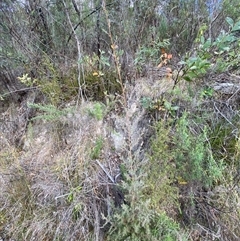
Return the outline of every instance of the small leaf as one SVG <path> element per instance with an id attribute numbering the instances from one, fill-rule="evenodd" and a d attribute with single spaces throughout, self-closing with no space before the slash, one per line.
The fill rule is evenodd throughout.
<path id="1" fill-rule="evenodd" d="M 178 183 L 181 185 L 187 185 L 187 182 L 185 181 L 179 181 Z"/>
<path id="2" fill-rule="evenodd" d="M 118 49 L 118 46 L 114 44 L 112 45 L 111 46 L 111 47 L 113 50 Z"/>
<path id="3" fill-rule="evenodd" d="M 179 106 L 175 106 L 171 107 L 171 110 L 175 111 L 179 110 Z"/>
<path id="4" fill-rule="evenodd" d="M 161 52 L 162 54 L 166 53 L 166 52 L 164 48 L 161 48 Z"/>
<path id="5" fill-rule="evenodd" d="M 202 35 L 200 38 L 200 41 L 203 45 L 205 43 L 205 39 Z"/>
<path id="6" fill-rule="evenodd" d="M 185 61 L 181 61 L 177 64 L 180 65 L 185 65 L 187 63 Z"/>
<path id="7" fill-rule="evenodd" d="M 164 107 L 169 110 L 171 109 L 171 103 L 167 101 L 164 102 Z"/>
<path id="8" fill-rule="evenodd" d="M 227 47 L 223 47 L 222 50 L 227 51 L 231 50 L 230 49 L 230 47 L 226 46 Z"/>
<path id="9" fill-rule="evenodd" d="M 187 81 L 191 82 L 192 80 L 192 78 L 188 76 L 184 76 L 183 79 L 185 79 Z"/>
<path id="10" fill-rule="evenodd" d="M 232 27 L 233 27 L 234 23 L 233 19 L 229 17 L 226 17 L 226 20 L 228 24 Z"/>
<path id="11" fill-rule="evenodd" d="M 183 178 L 179 176 L 178 178 L 177 176 L 178 184 L 182 185 L 186 185 L 187 183 L 187 181 L 183 179 Z"/>
<path id="12" fill-rule="evenodd" d="M 240 30 L 240 22 L 236 23 L 234 27 L 233 26 L 232 31 L 236 31 Z"/>
<path id="13" fill-rule="evenodd" d="M 109 35 L 108 31 L 104 29 L 101 29 L 102 31 L 108 35 Z"/>

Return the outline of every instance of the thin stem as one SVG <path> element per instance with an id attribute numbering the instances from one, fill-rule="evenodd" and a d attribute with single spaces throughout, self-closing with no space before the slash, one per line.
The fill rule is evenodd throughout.
<path id="1" fill-rule="evenodd" d="M 63 5 L 64 3 L 65 10 L 69 24 L 71 28 L 77 44 L 78 56 L 77 64 L 78 68 L 78 84 L 79 90 L 77 103 L 78 105 L 79 100 L 79 96 L 83 102 L 83 94 L 81 82 L 81 70 L 83 74 L 83 68 L 80 62 L 80 61 L 82 58 L 81 48 L 81 44 L 79 40 L 76 32 L 71 21 L 69 14 L 68 9 L 64 0 L 63 1 Z"/>
<path id="2" fill-rule="evenodd" d="M 108 28 L 108 37 L 109 35 L 112 50 L 112 54 L 114 61 L 114 63 L 116 70 L 119 82 L 121 87 L 123 100 L 123 106 L 125 107 L 126 121 L 126 126 L 127 136 L 127 140 L 128 156 L 130 160 L 133 160 L 131 149 L 132 144 L 131 143 L 131 123 L 128 111 L 127 110 L 128 106 L 127 102 L 127 98 L 121 74 L 121 67 L 119 62 L 119 58 L 117 50 L 117 48 L 113 39 L 111 31 L 111 23 L 110 21 L 108 12 L 106 8 L 106 4 L 105 0 L 102 0 L 102 8 L 105 14 L 106 19 Z M 131 168 L 134 168 L 132 165 Z M 133 163 L 133 161 L 130 162 Z"/>

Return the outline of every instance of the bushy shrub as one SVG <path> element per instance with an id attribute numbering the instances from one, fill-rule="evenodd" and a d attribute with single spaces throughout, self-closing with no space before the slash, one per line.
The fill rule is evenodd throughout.
<path id="1" fill-rule="evenodd" d="M 194 181 L 202 183 L 204 185 L 211 186 L 218 180 L 222 177 L 224 168 L 223 164 L 221 160 L 216 161 L 213 156 L 210 144 L 209 145 L 207 134 L 208 136 L 208 130 L 206 126 L 200 133 L 194 133 L 191 124 L 188 113 L 184 113 L 184 114 L 178 121 L 176 126 L 176 130 L 175 134 L 173 138 L 174 142 L 174 150 L 173 148 L 175 162 L 178 175 L 188 182 L 194 182 Z"/>
<path id="2" fill-rule="evenodd" d="M 126 175 L 126 179 L 121 186 L 126 194 L 125 195 L 125 199 L 126 203 L 122 205 L 120 209 L 115 210 L 114 214 L 110 221 L 111 227 L 108 233 L 107 240 L 121 240 L 138 241 L 150 240 L 154 241 L 161 240 L 171 241 L 176 240 L 180 229 L 179 225 L 173 220 L 162 210 L 160 210 L 160 206 L 158 208 L 151 199 L 153 197 L 149 195 L 147 186 L 144 182 L 144 175 L 139 169 L 138 173 L 131 173 L 134 175 Z M 161 187 L 160 187 L 158 191 L 161 192 Z M 163 194 L 166 190 L 162 190 Z"/>
<path id="3" fill-rule="evenodd" d="M 144 160 L 140 162 L 136 160 L 125 160 L 122 167 L 123 182 L 119 185 L 125 195 L 125 203 L 118 209 L 114 213 L 110 219 L 111 227 L 108 234 L 108 240 L 127 240 L 131 241 L 152 240 L 160 240 L 169 241 L 178 240 L 178 236 L 180 231 L 180 226 L 169 216 L 174 216 L 175 210 L 178 210 L 178 189 L 172 186 L 175 174 L 175 168 L 173 163 L 171 151 L 168 145 L 170 138 L 169 134 L 170 130 L 170 126 L 163 122 L 159 122 L 155 127 L 156 133 L 151 142 L 151 146 L 148 157 Z"/>
<path id="4" fill-rule="evenodd" d="M 155 241 L 159 240 L 168 241 L 173 241 L 177 240 L 179 228 L 178 224 L 171 219 L 164 213 L 158 213 L 151 209 L 149 200 L 144 202 L 138 202 L 133 206 L 124 204 L 119 212 L 114 215 L 112 227 L 109 233 L 108 240 L 136 241 L 146 241 L 144 240 Z"/>
<path id="5" fill-rule="evenodd" d="M 164 210 L 170 213 L 174 213 L 174 212 L 178 207 L 178 189 L 172 185 L 174 182 L 176 175 L 176 169 L 174 161 L 174 154 L 170 147 L 171 145 L 171 121 L 168 122 L 160 121 L 155 125 L 155 134 L 152 139 L 151 146 L 149 153 L 149 162 L 147 166 L 148 170 L 148 174 L 146 182 L 147 184 L 147 192 L 151 201 L 151 205 L 155 207 L 158 210 Z"/>

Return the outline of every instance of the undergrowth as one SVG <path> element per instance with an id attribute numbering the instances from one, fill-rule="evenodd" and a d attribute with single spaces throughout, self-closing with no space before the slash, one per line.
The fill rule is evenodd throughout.
<path id="1" fill-rule="evenodd" d="M 176 39 L 166 32 L 168 20 L 171 24 L 170 33 L 179 26 L 177 18 L 165 20 L 162 24 L 165 40 L 156 39 L 135 47 L 136 51 L 132 76 L 125 80 L 122 74 L 124 53 L 118 45 L 119 39 L 112 34 L 114 22 L 104 0 L 102 9 L 108 42 L 109 56 L 99 49 L 101 55 L 87 54 L 78 60 L 82 67 L 80 77 L 82 86 L 78 86 L 76 70 L 74 66 L 69 72 L 62 76 L 50 57 L 43 55 L 38 70 L 38 77 L 34 78 L 24 75 L 18 79 L 28 87 L 36 87 L 44 97 L 42 101 L 48 104 L 35 103 L 28 104 L 27 108 L 37 109 L 37 114 L 30 120 L 26 120 L 23 149 L 12 145 L 5 135 L 8 129 L 1 126 L 0 133 L 0 182 L 1 186 L 0 201 L 0 235 L 6 240 L 97 240 L 155 241 L 196 240 L 234 240 L 240 236 L 239 229 L 240 211 L 239 204 L 240 158 L 239 123 L 239 101 L 236 97 L 238 92 L 228 96 L 217 96 L 208 81 L 208 76 L 236 69 L 239 63 L 239 41 L 234 34 L 240 29 L 239 21 L 227 17 L 228 30 L 217 35 L 212 39 L 206 37 L 210 32 L 195 15 L 194 11 L 185 16 L 191 18 L 195 24 L 186 23 L 190 28 L 185 31 L 185 18 L 180 22 L 181 28 L 178 33 L 181 41 L 171 48 L 176 52 L 177 45 L 183 52 L 186 46 L 185 36 L 189 45 L 198 45 L 193 51 L 189 51 L 176 67 L 177 76 L 169 73 L 169 79 L 159 80 L 159 87 L 165 81 L 174 81 L 173 91 L 167 88 L 158 96 L 145 96 L 141 92 L 139 104 L 129 97 L 136 95 L 138 82 L 128 85 L 135 76 L 135 69 L 140 70 L 150 61 L 155 66 L 162 56 Z M 86 100 L 74 102 L 74 108 L 62 107 L 64 102 L 76 98 L 79 87 L 85 95 Z M 186 10 L 179 6 L 171 8 L 165 15 L 186 14 Z M 137 124 L 142 133 L 135 135 L 131 128 L 137 118 L 141 119 Z M 142 16 L 153 16 L 151 12 L 145 12 L 145 2 L 139 1 Z M 11 117 L 11 113 L 6 112 L 4 118 L 9 117 L 6 122 L 13 123 L 12 128 L 17 120 Z M 115 148 L 112 133 L 116 134 L 115 141 L 122 142 L 122 148 Z M 138 37 L 150 39 L 141 28 Z M 219 102 L 224 103 L 225 109 L 218 108 Z M 134 150 L 134 143 L 140 144 Z M 128 11 L 134 15 L 133 8 Z M 151 80 L 145 79 L 152 86 Z M 135 140 L 136 135 L 141 140 Z"/>
<path id="2" fill-rule="evenodd" d="M 194 126 L 191 126 L 190 116 L 184 113 L 182 117 L 178 120 L 174 137 L 174 148 L 173 146 L 174 159 L 176 163 L 176 167 L 179 176 L 184 179 L 188 182 L 198 182 L 202 184 L 202 185 L 211 186 L 218 181 L 222 179 L 223 172 L 224 170 L 224 166 L 221 160 L 216 161 L 213 156 L 212 148 L 208 140 L 208 127 L 206 126 L 201 130 L 196 130 L 201 133 L 194 133 Z"/>

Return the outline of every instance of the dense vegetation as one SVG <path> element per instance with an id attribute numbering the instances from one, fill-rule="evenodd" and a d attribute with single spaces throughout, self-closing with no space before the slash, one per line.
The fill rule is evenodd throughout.
<path id="1" fill-rule="evenodd" d="M 184 0 L 161 1 L 157 0 L 120 1 L 110 0 L 61 0 L 57 1 L 25 0 L 5 0 L 0 3 L 0 155 L 0 239 L 7 240 L 126 240 L 132 241 L 159 240 L 240 240 L 240 195 L 239 191 L 240 173 L 240 136 L 239 132 L 240 104 L 240 5 L 239 0 L 208 1 Z"/>

